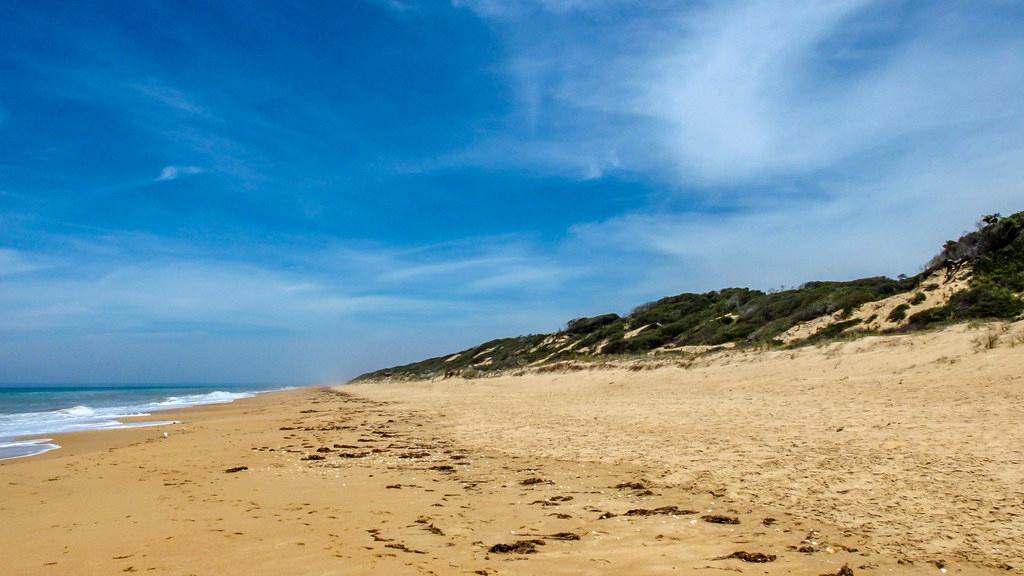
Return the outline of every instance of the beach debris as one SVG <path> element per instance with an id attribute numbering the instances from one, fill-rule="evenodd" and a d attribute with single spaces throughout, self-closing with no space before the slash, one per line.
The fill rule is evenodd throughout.
<path id="1" fill-rule="evenodd" d="M 572 532 L 560 532 L 546 536 L 546 538 L 563 541 L 577 541 L 581 539 L 580 535 L 576 534 Z"/>
<path id="2" fill-rule="evenodd" d="M 820 576 L 854 576 L 854 571 L 850 568 L 848 564 L 844 564 L 836 573 L 826 573 Z"/>
<path id="3" fill-rule="evenodd" d="M 423 529 L 435 535 L 444 536 L 445 534 L 442 530 L 434 525 L 429 518 L 421 517 L 415 520 L 415 523 L 424 525 Z"/>
<path id="4" fill-rule="evenodd" d="M 553 496 L 545 500 L 536 500 L 530 503 L 532 505 L 553 506 L 557 506 L 561 503 L 570 501 L 575 498 L 572 496 Z"/>
<path id="5" fill-rule="evenodd" d="M 543 484 L 554 484 L 554 482 L 552 481 L 537 477 L 533 477 L 522 480 L 520 483 L 521 485 L 526 486 L 536 485 Z"/>
<path id="6" fill-rule="evenodd" d="M 741 523 L 738 518 L 729 516 L 721 515 L 704 515 L 700 518 L 708 523 L 721 524 L 736 525 Z"/>
<path id="7" fill-rule="evenodd" d="M 420 550 L 412 549 L 401 543 L 388 543 L 383 546 L 386 548 L 395 549 L 404 552 L 408 553 L 421 554 L 425 554 L 425 552 Z"/>
<path id="8" fill-rule="evenodd" d="M 248 470 L 248 466 L 235 466 L 237 467 L 232 467 L 225 470 L 224 472 L 227 473 L 235 473 L 244 471 Z"/>
<path id="9" fill-rule="evenodd" d="M 520 540 L 510 544 L 499 543 L 490 547 L 488 551 L 491 553 L 505 554 L 509 553 L 524 554 L 533 554 L 537 552 L 536 546 L 541 546 L 547 544 L 542 540 L 536 538 L 531 540 Z"/>
<path id="10" fill-rule="evenodd" d="M 363 458 L 369 455 L 371 452 L 362 451 L 364 452 L 339 452 L 337 457 L 344 458 Z"/>
<path id="11" fill-rule="evenodd" d="M 798 552 L 806 554 L 812 554 L 818 552 L 821 546 L 820 539 L 820 534 L 816 529 L 811 529 L 800 543 L 800 546 L 796 547 L 789 546 Z"/>
<path id="12" fill-rule="evenodd" d="M 745 562 L 754 563 L 763 563 L 774 562 L 777 557 L 776 555 L 760 553 L 758 552 L 737 551 L 728 555 L 716 558 L 715 560 L 737 559 Z"/>
<path id="13" fill-rule="evenodd" d="M 163 432 L 162 436 L 165 440 L 166 439 L 169 437 L 169 434 L 166 432 Z"/>
<path id="14" fill-rule="evenodd" d="M 629 510 L 622 515 L 627 516 L 637 516 L 644 517 L 662 515 L 691 515 L 697 512 L 693 510 L 681 509 L 676 506 L 672 505 L 670 506 L 664 506 L 652 509 L 645 509 L 641 508 Z"/>
<path id="15" fill-rule="evenodd" d="M 696 510 L 681 509 L 673 505 L 668 506 L 664 506 L 652 509 L 636 508 L 638 509 L 631 509 L 622 514 L 622 516 L 637 517 L 644 517 L 664 515 L 679 516 L 697 514 Z M 598 518 L 598 520 L 613 518 L 619 515 L 611 512 L 604 512 Z"/>

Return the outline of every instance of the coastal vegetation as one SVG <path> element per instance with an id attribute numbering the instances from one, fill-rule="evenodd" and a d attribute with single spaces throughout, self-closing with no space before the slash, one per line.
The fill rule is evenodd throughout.
<path id="1" fill-rule="evenodd" d="M 984 217 L 976 230 L 946 243 L 939 253 L 916 276 L 893 279 L 882 276 L 846 281 L 813 281 L 791 289 L 766 292 L 747 288 L 730 288 L 704 293 L 683 293 L 641 305 L 622 317 L 615 313 L 572 319 L 558 332 L 493 340 L 461 352 L 366 374 L 356 380 L 390 378 L 407 379 L 455 376 L 471 377 L 565 361 L 620 356 L 697 352 L 719 346 L 777 346 L 816 343 L 842 336 L 873 333 L 864 327 L 875 322 L 877 315 L 857 317 L 857 311 L 866 304 L 902 296 L 883 316 L 887 322 L 884 332 L 918 330 L 944 323 L 978 319 L 1013 319 L 1024 313 L 1024 211 L 1005 217 L 995 214 Z M 952 286 L 956 278 L 968 277 L 966 288 L 953 291 L 947 299 L 937 298 L 930 307 L 928 295 L 940 289 L 935 277 Z M 823 317 L 819 328 L 798 339 L 782 337 L 801 325 Z"/>

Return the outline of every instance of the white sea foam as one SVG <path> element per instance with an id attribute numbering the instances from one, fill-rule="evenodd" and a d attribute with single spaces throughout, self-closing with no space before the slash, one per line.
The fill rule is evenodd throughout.
<path id="1" fill-rule="evenodd" d="M 24 440 L 18 441 L 0 442 L 0 460 L 19 458 L 41 454 L 60 447 L 59 445 L 52 443 L 52 439 L 46 438 L 40 439 Z"/>
<path id="2" fill-rule="evenodd" d="M 168 409 L 172 408 L 211 404 L 225 403 L 229 403 L 239 399 L 253 397 L 256 393 L 248 392 L 239 392 L 239 393 L 220 391 L 215 391 L 205 394 L 200 394 L 169 397 L 163 400 L 145 405 L 153 410 Z"/>
<path id="3" fill-rule="evenodd" d="M 0 460 L 34 455 L 60 447 L 46 440 L 18 440 L 23 437 L 92 430 L 131 428 L 171 424 L 175 421 L 142 422 L 128 423 L 121 419 L 149 415 L 153 412 L 193 406 L 228 403 L 241 399 L 255 396 L 257 392 L 236 392 L 215 391 L 207 393 L 166 397 L 161 400 L 141 404 L 107 407 L 93 407 L 81 405 L 50 411 L 0 414 Z"/>

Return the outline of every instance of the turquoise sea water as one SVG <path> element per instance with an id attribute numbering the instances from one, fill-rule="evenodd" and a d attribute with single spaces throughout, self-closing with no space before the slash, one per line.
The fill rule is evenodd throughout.
<path id="1" fill-rule="evenodd" d="M 155 423 L 129 424 L 122 421 L 125 417 L 151 414 L 158 411 L 191 406 L 229 402 L 281 387 L 244 385 L 13 385 L 0 385 L 0 460 L 34 455 L 60 447 L 48 439 L 39 436 L 75 431 L 124 428 L 151 425 Z"/>

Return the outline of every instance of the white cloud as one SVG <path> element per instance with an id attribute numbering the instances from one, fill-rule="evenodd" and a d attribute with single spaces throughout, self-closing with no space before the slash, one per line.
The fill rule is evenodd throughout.
<path id="1" fill-rule="evenodd" d="M 97 333 L 158 333 L 193 330 L 206 332 L 215 337 L 224 331 L 319 333 L 352 323 L 355 316 L 373 313 L 429 314 L 435 312 L 437 304 L 413 295 L 364 294 L 348 292 L 336 285 L 319 287 L 305 277 L 270 268 L 229 261 L 197 261 L 190 259 L 148 262 L 141 258 L 139 263 L 122 262 L 110 267 L 97 263 L 72 268 L 59 277 L 42 280 L 11 280 L 0 286 L 0 302 L 8 312 L 0 323 L 0 330 L 14 332 L 37 332 L 64 329 Z"/>
<path id="2" fill-rule="evenodd" d="M 526 290 L 551 293 L 563 287 L 571 286 L 570 281 L 583 274 L 583 269 L 579 267 L 572 267 L 568 263 L 545 265 L 539 262 L 523 262 L 516 266 L 511 266 L 496 270 L 469 283 L 468 290 L 477 293 L 488 293 L 509 290 L 519 291 Z"/>
<path id="3" fill-rule="evenodd" d="M 225 247 L 196 246 L 138 234 L 113 234 L 85 242 L 70 238 L 50 238 L 59 249 L 24 253 L 0 249 L 0 269 L 29 271 L 26 262 L 47 261 L 45 278 L 30 273 L 0 276 L 0 381 L 121 379 L 132 381 L 180 378 L 302 381 L 307 378 L 339 378 L 402 361 L 410 361 L 502 335 L 552 330 L 585 299 L 575 296 L 569 306 L 552 297 L 577 271 L 560 270 L 556 260 L 525 239 L 501 237 L 404 248 L 343 244 L 325 246 L 304 244 Z"/>
<path id="4" fill-rule="evenodd" d="M 204 173 L 203 169 L 197 166 L 176 166 L 170 165 L 164 167 L 155 181 L 159 182 L 176 180 L 183 175 L 190 175 Z"/>
<path id="5" fill-rule="evenodd" d="M 387 317 L 453 319 L 472 315 L 475 309 L 542 291 L 553 291 L 580 271 L 561 267 L 554 258 L 543 255 L 529 242 L 508 237 L 480 238 L 467 242 L 399 249 L 376 246 L 248 246 L 258 256 L 250 260 L 245 254 L 215 251 L 142 235 L 114 234 L 86 244 L 61 240 L 61 252 L 51 254 L 46 279 L 20 273 L 36 270 L 42 257 L 0 248 L 0 308 L 7 311 L 0 323 L 0 331 L 14 332 L 65 329 L 106 332 L 142 333 L 167 330 L 166 326 L 195 325 L 217 333 L 218 326 L 311 334 L 330 333 L 367 322 L 374 324 Z"/>
<path id="6" fill-rule="evenodd" d="M 622 2 L 622 0 L 452 0 L 452 5 L 456 7 L 466 7 L 483 17 L 505 19 L 516 18 L 528 12 L 540 10 L 558 14 L 562 14 L 580 10 L 590 10 Z"/>
<path id="7" fill-rule="evenodd" d="M 155 102 L 168 107 L 176 111 L 190 114 L 210 116 L 205 110 L 181 91 L 160 83 L 152 79 L 142 82 L 132 82 L 128 84 L 131 89 Z"/>
<path id="8" fill-rule="evenodd" d="M 811 280 L 915 272 L 947 239 L 959 235 L 982 213 L 1024 209 L 1024 40 L 998 3 L 942 3 L 927 8 L 878 0 L 829 0 L 821 2 L 727 1 L 706 3 L 650 2 L 641 10 L 627 2 L 571 2 L 555 5 L 527 1 L 465 0 L 460 4 L 471 8 L 499 31 L 509 50 L 503 69 L 516 100 L 507 125 L 437 163 L 521 169 L 583 180 L 618 174 L 641 179 L 675 198 L 666 204 L 640 204 L 630 213 L 575 227 L 564 247 L 579 261 L 600 252 L 599 273 L 607 279 L 617 265 L 621 271 L 621 289 L 604 297 L 610 303 L 625 293 L 636 299 L 735 284 L 763 288 Z"/>
<path id="9" fill-rule="evenodd" d="M 486 0 L 464 3 L 499 26 L 510 48 L 505 70 L 520 102 L 507 129 L 447 159 L 452 162 L 553 169 L 578 178 L 599 177 L 611 171 L 626 170 L 675 186 L 709 188 L 714 196 L 735 185 L 775 183 L 776 179 L 817 177 L 824 172 L 858 170 L 880 152 L 893 161 L 925 144 L 944 143 L 932 150 L 950 162 L 961 154 L 961 135 L 982 132 L 993 140 L 1024 133 L 1024 42 L 1014 32 L 998 28 L 998 17 L 982 9 L 949 4 L 933 11 L 903 14 L 898 7 L 875 0 L 779 3 L 772 1 L 650 4 L 647 10 L 614 10 L 628 5 L 620 2 L 508 2 Z M 529 25 L 504 19 L 510 13 L 524 14 L 529 7 Z"/>
<path id="10" fill-rule="evenodd" d="M 837 62 L 848 49 L 839 38 L 856 24 L 851 21 L 872 3 L 860 0 L 817 3 L 780 10 L 777 3 L 754 2 L 707 16 L 691 36 L 679 40 L 671 51 L 660 55 L 641 77 L 642 90 L 632 96 L 632 109 L 666 123 L 663 143 L 680 163 L 679 177 L 690 175 L 715 182 L 733 182 L 751 177 L 801 174 L 834 167 L 846 160 L 892 145 L 902 147 L 927 134 L 929 139 L 971 129 L 993 130 L 992 122 L 1008 120 L 1020 128 L 1024 106 L 1018 99 L 1024 92 L 1024 61 L 1020 39 L 1006 39 L 994 45 L 968 41 L 928 26 L 881 56 L 880 63 Z M 837 69 L 864 65 L 865 69 L 855 72 Z M 955 156 L 955 146 L 942 152 Z"/>
<path id="11" fill-rule="evenodd" d="M 371 4 L 384 8 L 394 13 L 403 14 L 416 9 L 417 6 L 407 1 L 399 0 L 366 0 Z"/>
<path id="12" fill-rule="evenodd" d="M 1000 212 L 1006 214 L 1021 210 L 1024 196 L 1024 145 L 1010 146 L 996 154 L 984 147 L 960 157 L 954 166 L 945 166 L 927 150 L 859 183 L 847 183 L 836 188 L 835 193 L 824 199 L 782 198 L 750 208 L 718 214 L 665 212 L 648 209 L 574 227 L 572 238 L 588 253 L 601 253 L 605 262 L 629 262 L 634 280 L 624 287 L 644 298 L 686 291 L 701 291 L 737 286 L 765 289 L 813 280 L 838 280 L 880 275 L 915 274 L 941 247 L 943 242 L 971 229 L 983 213 Z"/>
<path id="13" fill-rule="evenodd" d="M 36 271 L 43 267 L 40 264 L 32 262 L 25 258 L 19 251 L 5 248 L 0 248 L 0 278 Z"/>

